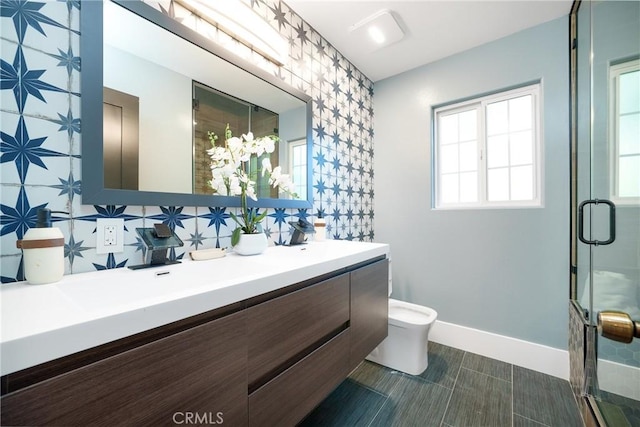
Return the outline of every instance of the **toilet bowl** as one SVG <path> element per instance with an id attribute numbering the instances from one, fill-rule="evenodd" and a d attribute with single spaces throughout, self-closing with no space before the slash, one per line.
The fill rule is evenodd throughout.
<path id="1" fill-rule="evenodd" d="M 413 375 L 418 375 L 425 371 L 428 365 L 428 333 L 437 316 L 437 312 L 430 308 L 389 298 L 388 337 L 368 355 L 366 359 L 384 366 Z"/>

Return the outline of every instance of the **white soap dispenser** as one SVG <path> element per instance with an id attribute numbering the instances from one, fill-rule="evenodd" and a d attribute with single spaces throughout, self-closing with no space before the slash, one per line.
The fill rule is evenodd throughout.
<path id="1" fill-rule="evenodd" d="M 22 240 L 16 241 L 16 246 L 22 249 L 23 253 L 24 272 L 26 280 L 31 284 L 42 284 L 53 283 L 61 280 L 64 274 L 64 237 L 60 229 L 51 226 L 51 211 L 48 209 L 39 209 L 37 213 L 37 218 L 36 228 L 30 228 L 25 234 Z"/>

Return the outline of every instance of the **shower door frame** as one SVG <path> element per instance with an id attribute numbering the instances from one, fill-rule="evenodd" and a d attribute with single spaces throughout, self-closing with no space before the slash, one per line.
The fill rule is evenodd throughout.
<path id="1" fill-rule="evenodd" d="M 593 174 L 597 171 L 593 162 L 594 150 L 593 142 L 594 134 L 593 100 L 594 95 L 593 76 L 593 12 L 591 1 L 574 0 L 569 17 L 570 84 L 571 160 L 571 175 L 570 192 L 571 196 L 570 259 L 570 315 L 571 321 L 570 332 L 573 336 L 570 340 L 571 381 L 575 396 L 581 407 L 583 418 L 587 426 L 607 426 L 598 404 L 592 392 L 598 393 L 597 354 L 598 333 L 594 319 L 593 294 L 589 297 L 589 307 L 582 307 L 578 302 L 579 282 L 578 277 L 580 260 L 583 264 L 586 260 L 578 255 L 581 249 L 579 243 L 581 231 L 578 224 L 579 202 L 585 198 L 580 196 L 579 167 L 587 167 L 588 171 L 581 170 L 582 177 L 589 176 L 587 199 L 591 199 L 597 191 L 592 186 Z M 586 48 L 589 58 L 588 73 L 580 69 L 581 79 L 585 77 L 589 83 L 589 94 L 580 93 L 580 103 L 586 102 L 583 98 L 587 96 L 590 118 L 588 125 L 580 128 L 580 132 L 588 133 L 588 147 L 589 163 L 578 163 L 579 155 L 584 155 L 586 150 L 578 145 L 579 114 L 578 91 L 578 64 L 580 60 L 577 47 L 578 35 L 578 12 L 581 5 L 588 8 L 587 15 L 589 32 L 588 37 L 589 44 Z M 593 263 L 595 248 L 589 245 L 589 268 L 591 281 L 593 279 Z M 581 344 L 576 346 L 575 342 L 580 340 Z M 579 334 L 579 340 L 574 338 Z M 589 288 L 591 292 L 593 282 Z M 584 136 L 580 134 L 582 141 Z"/>
<path id="2" fill-rule="evenodd" d="M 570 94 L 570 199 L 570 284 L 569 291 L 570 329 L 573 327 L 580 330 L 569 332 L 579 336 L 575 349 L 569 344 L 570 360 L 570 380 L 575 397 L 580 407 L 582 416 L 586 426 L 606 426 L 595 401 L 590 395 L 584 393 L 586 373 L 585 365 L 587 361 L 587 344 L 595 334 L 583 308 L 577 303 L 578 281 L 578 227 L 577 223 L 578 213 L 578 132 L 577 71 L 578 59 L 577 54 L 578 12 L 583 0 L 574 0 L 569 15 Z"/>

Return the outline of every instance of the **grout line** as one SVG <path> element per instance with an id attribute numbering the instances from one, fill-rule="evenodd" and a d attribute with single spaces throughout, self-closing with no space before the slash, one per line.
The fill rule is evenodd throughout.
<path id="1" fill-rule="evenodd" d="M 383 408 L 387 403 L 390 398 L 391 397 L 387 397 L 384 401 L 380 406 L 371 420 L 367 425 L 367 427 L 369 427 L 373 424 L 377 417 L 381 412 Z"/>
<path id="2" fill-rule="evenodd" d="M 514 425 L 515 421 L 514 410 L 515 410 L 514 403 L 514 375 L 513 369 L 514 371 L 513 365 L 511 365 L 511 402 L 512 406 L 511 417 L 511 423 L 512 427 L 516 427 Z"/>
<path id="3" fill-rule="evenodd" d="M 395 383 L 392 388 L 391 388 L 387 397 L 387 398 L 391 396 L 396 390 L 399 386 L 400 381 L 404 376 L 404 374 L 402 372 L 398 371 L 393 371 L 396 372 L 399 377 L 395 382 Z"/>
<path id="4" fill-rule="evenodd" d="M 464 369 L 469 371 L 475 373 L 489 377 L 500 381 L 505 382 L 512 384 L 512 381 L 507 380 L 482 372 L 469 368 L 462 366 L 461 365 L 461 369 Z"/>
<path id="5" fill-rule="evenodd" d="M 569 378 L 568 383 L 569 381 L 569 386 L 571 390 L 571 393 L 573 397 L 573 400 L 576 405 L 580 420 L 582 421 L 583 425 L 586 425 L 582 410 L 581 409 L 581 404 L 578 400 L 578 397 L 574 391 L 573 386 L 571 383 L 571 378 Z M 584 378 L 584 374 L 583 372 L 583 376 Z"/>
<path id="6" fill-rule="evenodd" d="M 376 419 L 377 417 L 381 412 L 383 408 L 387 403 L 389 400 L 391 396 L 396 390 L 399 386 L 400 380 L 400 378 L 398 378 L 395 383 L 390 390 L 384 401 L 380 406 L 376 412 L 376 413 L 367 426 L 368 427 L 370 427 Z M 402 377 L 404 374 L 398 371 L 390 371 L 392 372 L 396 372 Z M 381 393 L 374 390 L 372 390 L 379 394 L 383 396 L 385 396 L 385 395 Z"/>
<path id="7" fill-rule="evenodd" d="M 537 425 L 538 425 L 546 427 L 551 427 L 549 425 L 536 420 L 519 414 L 514 413 L 513 416 L 514 419 L 516 414 L 517 415 L 522 418 L 527 420 L 531 421 Z"/>
<path id="8" fill-rule="evenodd" d="M 461 371 L 465 356 L 466 356 L 467 352 L 464 352 L 463 355 L 458 371 L 455 378 L 454 383 L 451 389 L 451 394 L 450 392 L 449 398 L 445 407 L 445 411 L 444 411 L 440 425 L 441 427 L 445 425 L 444 421 L 448 412 L 450 403 L 451 400 L 456 387 L 458 378 Z"/>
<path id="9" fill-rule="evenodd" d="M 382 376 L 397 377 L 402 377 L 404 374 L 400 371 L 395 370 L 390 368 L 384 367 L 380 365 L 375 365 L 380 369 L 383 374 Z M 377 393 L 385 397 L 389 397 L 382 392 L 375 389 L 373 387 L 366 384 L 362 383 L 355 378 L 351 376 L 358 368 L 356 368 L 349 374 L 348 378 L 359 385 Z M 394 390 L 397 384 L 398 380 L 396 380 L 393 385 L 390 393 Z M 368 363 L 373 363 L 372 361 Z"/>
<path id="10" fill-rule="evenodd" d="M 440 387 L 444 388 L 448 390 L 453 390 L 453 386 L 451 387 L 429 380 L 425 378 L 420 375 L 414 375 L 403 373 L 402 374 L 402 375 L 415 381 Z"/>
<path id="11" fill-rule="evenodd" d="M 368 385 L 362 383 L 352 378 L 348 377 L 348 379 L 349 379 L 359 386 L 380 396 L 386 398 L 384 399 L 388 398 L 391 393 L 395 390 L 395 384 L 393 388 L 389 393 L 389 395 L 387 395 L 380 391 L 375 389 Z"/>

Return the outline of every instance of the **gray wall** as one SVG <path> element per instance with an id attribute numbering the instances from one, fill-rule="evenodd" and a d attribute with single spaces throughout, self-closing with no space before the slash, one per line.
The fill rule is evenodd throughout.
<path id="1" fill-rule="evenodd" d="M 569 84 L 568 19 L 564 17 L 376 83 L 374 88 L 375 128 L 375 169 L 376 241 L 390 243 L 393 263 L 393 297 L 432 307 L 438 311 L 440 320 L 562 349 L 567 349 L 567 302 L 569 294 Z M 530 209 L 485 209 L 436 211 L 431 208 L 431 110 L 432 106 L 536 80 L 542 81 L 544 155 L 544 207 Z"/>

